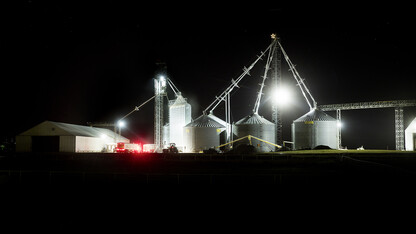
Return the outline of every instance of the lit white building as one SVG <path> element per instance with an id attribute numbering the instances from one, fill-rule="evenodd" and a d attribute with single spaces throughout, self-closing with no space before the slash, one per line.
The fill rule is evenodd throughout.
<path id="1" fill-rule="evenodd" d="M 409 125 L 405 130 L 405 149 L 408 151 L 412 151 L 416 150 L 416 117 Z"/>
<path id="2" fill-rule="evenodd" d="M 115 146 L 115 142 L 122 142 L 129 143 L 129 140 L 108 129 L 77 125 L 50 121 L 45 121 L 16 136 L 16 151 L 19 152 L 111 152 Z"/>
<path id="3" fill-rule="evenodd" d="M 176 100 L 169 106 L 169 141 L 171 141 L 167 143 L 176 143 L 178 149 L 182 149 L 184 144 L 183 135 L 183 130 L 184 126 L 191 122 L 191 106 L 182 95 L 178 92 Z"/>

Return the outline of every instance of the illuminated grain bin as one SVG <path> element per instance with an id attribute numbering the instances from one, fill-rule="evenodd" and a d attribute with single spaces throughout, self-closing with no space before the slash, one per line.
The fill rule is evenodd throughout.
<path id="1" fill-rule="evenodd" d="M 233 132 L 239 138 L 244 137 L 248 135 L 251 135 L 272 143 L 275 143 L 275 137 L 276 131 L 275 124 L 255 113 L 254 114 L 247 116 L 240 120 L 234 125 Z M 267 152 L 274 151 L 275 147 L 266 143 L 253 139 L 251 144 L 256 147 L 257 151 L 262 152 Z M 246 144 L 248 140 L 246 140 L 241 142 Z"/>
<path id="2" fill-rule="evenodd" d="M 292 139 L 294 143 L 293 147 L 294 150 L 305 149 L 312 149 L 319 145 L 327 146 L 333 149 L 338 149 L 337 120 L 324 112 L 317 109 L 314 109 L 297 119 L 292 123 Z"/>
<path id="3" fill-rule="evenodd" d="M 184 143 L 184 152 L 198 152 L 219 146 L 220 142 L 220 133 L 225 130 L 225 122 L 220 119 L 212 114 L 206 115 L 204 114 L 185 126 L 183 129 Z"/>

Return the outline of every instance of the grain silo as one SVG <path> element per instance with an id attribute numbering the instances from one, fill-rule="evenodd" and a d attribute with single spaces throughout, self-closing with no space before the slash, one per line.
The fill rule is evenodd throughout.
<path id="1" fill-rule="evenodd" d="M 220 135 L 226 128 L 226 123 L 222 120 L 212 114 L 208 115 L 204 114 L 199 117 L 190 123 L 186 125 L 183 129 L 184 147 L 183 152 L 198 152 L 219 146 L 220 144 Z"/>
<path id="2" fill-rule="evenodd" d="M 247 116 L 235 123 L 233 130 L 233 133 L 239 138 L 244 137 L 248 135 L 251 135 L 269 142 L 275 143 L 275 124 L 262 117 L 256 113 L 250 114 L 252 115 Z M 253 139 L 251 144 L 256 147 L 258 152 L 265 152 L 274 151 L 274 147 L 266 143 Z"/>
<path id="3" fill-rule="evenodd" d="M 171 141 L 166 143 L 176 143 L 178 148 L 182 148 L 184 144 L 183 137 L 183 127 L 191 122 L 191 106 L 181 94 L 179 91 L 176 98 L 169 107 L 169 141 Z"/>
<path id="4" fill-rule="evenodd" d="M 305 149 L 312 149 L 320 145 L 329 147 L 333 149 L 338 149 L 337 120 L 324 112 L 317 109 L 313 109 L 307 113 L 294 121 L 292 124 L 292 139 L 294 143 L 293 148 L 294 150 Z"/>

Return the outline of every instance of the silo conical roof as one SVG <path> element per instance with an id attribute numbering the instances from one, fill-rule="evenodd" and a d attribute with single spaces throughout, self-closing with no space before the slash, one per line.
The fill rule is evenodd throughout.
<path id="1" fill-rule="evenodd" d="M 293 121 L 296 122 L 315 121 L 336 121 L 336 119 L 330 116 L 324 112 L 315 108 L 304 115 Z"/>
<path id="2" fill-rule="evenodd" d="M 170 107 L 180 106 L 183 105 L 187 104 L 187 102 L 185 98 L 179 93 L 177 97 L 176 98 L 176 99 L 173 104 L 170 105 Z"/>
<path id="3" fill-rule="evenodd" d="M 236 125 L 247 125 L 252 124 L 250 125 L 263 124 L 271 125 L 275 124 L 271 122 L 266 119 L 255 113 L 252 114 L 247 116 L 240 120 L 236 122 Z"/>
<path id="4" fill-rule="evenodd" d="M 220 123 L 216 120 L 210 115 L 206 115 L 204 114 L 202 115 L 190 123 L 185 126 L 186 127 L 204 127 L 221 128 L 225 128 L 225 126 Z"/>

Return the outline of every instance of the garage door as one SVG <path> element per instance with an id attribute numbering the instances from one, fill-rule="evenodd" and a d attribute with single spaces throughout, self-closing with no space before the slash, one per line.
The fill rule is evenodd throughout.
<path id="1" fill-rule="evenodd" d="M 35 152 L 59 152 L 59 136 L 32 136 L 32 151 Z"/>

